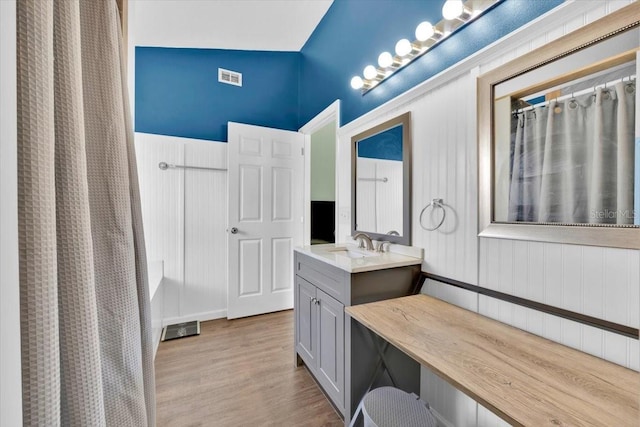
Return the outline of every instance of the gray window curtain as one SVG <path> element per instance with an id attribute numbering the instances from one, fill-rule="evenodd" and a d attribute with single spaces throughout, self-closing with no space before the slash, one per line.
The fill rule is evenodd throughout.
<path id="1" fill-rule="evenodd" d="M 635 104 L 635 83 L 626 81 L 616 83 L 614 87 L 598 89 L 593 93 L 558 101 L 551 101 L 549 105 L 516 114 L 512 123 L 512 152 L 509 194 L 509 221 L 608 224 L 633 224 Z"/>
<path id="2" fill-rule="evenodd" d="M 114 0 L 17 0 L 18 78 L 18 145 L 20 290 L 22 349 L 23 417 L 25 426 L 151 426 L 155 424 L 155 400 L 148 283 L 135 155 L 123 64 L 122 44 L 117 7 Z"/>

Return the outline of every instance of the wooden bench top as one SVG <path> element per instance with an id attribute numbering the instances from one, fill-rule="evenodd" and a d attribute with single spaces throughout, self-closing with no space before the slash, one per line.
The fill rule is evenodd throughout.
<path id="1" fill-rule="evenodd" d="M 640 373 L 620 366 L 425 295 L 404 297 L 344 308 L 349 315 L 512 425 L 533 426 L 640 426 L 639 398 L 640 394 Z"/>

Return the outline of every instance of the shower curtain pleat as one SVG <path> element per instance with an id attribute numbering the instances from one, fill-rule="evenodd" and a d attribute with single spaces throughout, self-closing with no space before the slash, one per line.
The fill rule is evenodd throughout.
<path id="1" fill-rule="evenodd" d="M 629 126 L 629 123 L 635 123 L 635 94 L 629 97 L 628 87 L 624 82 L 620 82 L 614 86 L 618 100 L 618 110 L 616 126 L 618 144 L 617 157 L 617 179 L 618 184 L 616 197 L 617 201 L 617 205 L 622 214 L 617 216 L 617 224 L 634 224 L 633 211 L 624 212 L 625 209 L 632 210 L 634 205 L 634 175 L 635 153 L 635 129 Z"/>
<path id="2" fill-rule="evenodd" d="M 17 73 L 18 167 L 19 253 L 23 418 L 24 426 L 43 425 L 55 426 L 60 424 L 60 370 L 58 304 L 55 174 L 54 88 L 52 68 L 53 64 L 53 3 L 36 0 L 17 2 Z"/>
<path id="3" fill-rule="evenodd" d="M 607 189 L 612 189 L 615 196 L 615 182 L 611 182 L 611 170 L 615 171 L 615 163 L 611 164 L 612 157 L 609 151 L 613 146 L 611 139 L 611 115 L 607 108 L 612 106 L 603 97 L 603 92 L 601 88 L 597 90 L 595 104 L 595 113 L 594 126 L 592 130 L 594 137 L 591 157 L 591 164 L 589 165 L 590 175 L 588 202 L 588 210 L 593 213 L 604 212 L 607 207 L 610 209 L 615 207 L 611 205 L 611 194 L 605 194 Z M 605 223 L 610 222 L 605 215 L 593 215 L 592 223 Z"/>
<path id="4" fill-rule="evenodd" d="M 98 426 L 105 425 L 105 419 L 98 318 L 96 307 L 96 299 L 92 241 L 86 163 L 81 52 L 80 47 L 79 6 L 77 2 L 56 0 L 54 10 L 54 47 L 56 58 L 54 62 L 54 96 L 55 132 L 56 206 L 58 254 L 58 305 L 63 311 L 59 317 L 62 388 L 61 425 L 85 425 Z"/>
<path id="5" fill-rule="evenodd" d="M 64 0 L 18 0 L 18 85 L 19 207 L 20 269 L 24 424 L 54 426 L 155 426 L 155 405 L 149 295 L 135 156 L 125 80 L 120 29 L 116 4 L 110 0 L 78 1 Z"/>

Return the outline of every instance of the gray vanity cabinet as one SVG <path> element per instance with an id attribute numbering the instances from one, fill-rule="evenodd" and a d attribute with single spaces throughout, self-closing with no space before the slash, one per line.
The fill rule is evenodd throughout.
<path id="1" fill-rule="evenodd" d="M 318 352 L 316 377 L 325 391 L 335 401 L 342 401 L 344 393 L 344 305 L 319 289 L 317 290 L 318 310 Z"/>
<path id="2" fill-rule="evenodd" d="M 335 402 L 343 401 L 344 387 L 344 305 L 301 277 L 296 276 L 295 300 L 296 350 L 304 362 L 330 398 Z"/>
<path id="3" fill-rule="evenodd" d="M 316 303 L 316 287 L 300 277 L 296 277 L 294 294 L 296 299 L 294 305 L 296 308 L 295 313 L 296 335 L 296 349 L 303 357 L 307 365 L 311 370 L 316 368 L 317 352 L 318 320 L 317 316 L 318 310 Z"/>
<path id="4" fill-rule="evenodd" d="M 294 306 L 295 316 L 295 363 L 297 367 L 303 362 L 339 412 L 348 420 L 355 407 L 353 399 L 366 388 L 372 372 L 364 371 L 358 365 L 375 357 L 369 338 L 363 335 L 362 331 L 344 312 L 345 306 L 402 296 L 406 295 L 420 273 L 420 265 L 415 265 L 358 273 L 351 273 L 300 252 L 296 251 L 294 267 L 295 273 Z M 408 375 L 412 390 L 415 383 L 419 384 L 419 372 L 417 365 Z"/>

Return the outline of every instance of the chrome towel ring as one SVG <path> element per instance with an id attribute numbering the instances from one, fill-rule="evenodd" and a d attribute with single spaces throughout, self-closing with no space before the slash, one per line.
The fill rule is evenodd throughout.
<path id="1" fill-rule="evenodd" d="M 420 214 L 419 220 L 421 228 L 427 231 L 434 231 L 441 227 L 445 220 L 446 216 L 446 211 L 443 204 L 443 199 L 438 198 L 434 199 L 423 208 Z M 431 228 L 425 227 L 423 223 L 423 216 L 429 207 L 433 209 L 440 208 L 442 211 L 442 217 L 439 223 L 435 227 Z"/>

